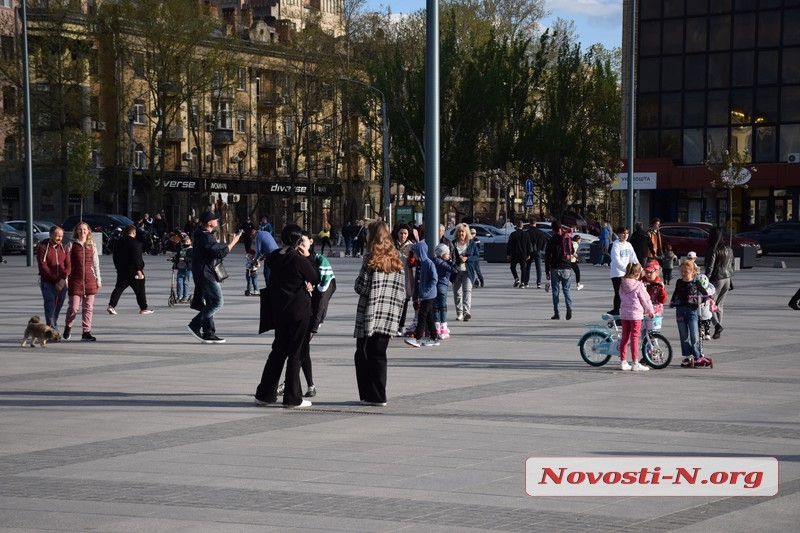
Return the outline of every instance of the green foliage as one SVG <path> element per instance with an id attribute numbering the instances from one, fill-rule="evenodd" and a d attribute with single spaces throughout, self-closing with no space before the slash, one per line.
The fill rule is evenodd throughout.
<path id="1" fill-rule="evenodd" d="M 77 194 L 81 199 L 80 210 L 83 215 L 84 201 L 92 196 L 102 185 L 102 180 L 98 173 L 92 170 L 90 166 L 92 143 L 90 136 L 80 130 L 68 130 L 64 135 L 66 154 L 66 162 L 65 169 L 67 188 L 67 194 Z"/>

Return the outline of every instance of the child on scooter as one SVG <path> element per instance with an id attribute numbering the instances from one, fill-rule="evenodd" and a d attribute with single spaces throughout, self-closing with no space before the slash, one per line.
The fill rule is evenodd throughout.
<path id="1" fill-rule="evenodd" d="M 676 280 L 674 292 L 669 307 L 676 309 L 676 319 L 681 342 L 681 351 L 684 358 L 681 366 L 705 366 L 706 362 L 700 353 L 699 340 L 698 313 L 699 309 L 698 303 L 702 295 L 707 295 L 707 291 L 696 278 L 696 266 L 694 261 L 686 259 L 680 266 L 680 278 Z"/>
<path id="2" fill-rule="evenodd" d="M 619 349 L 621 370 L 632 370 L 637 372 L 648 371 L 649 367 L 642 365 L 639 361 L 639 343 L 643 316 L 653 318 L 654 314 L 653 305 L 644 285 L 640 280 L 642 269 L 638 263 L 631 263 L 626 266 L 625 277 L 621 280 L 620 291 L 620 318 L 622 322 L 622 331 Z M 629 364 L 626 360 L 626 353 L 629 344 L 633 365 Z"/>

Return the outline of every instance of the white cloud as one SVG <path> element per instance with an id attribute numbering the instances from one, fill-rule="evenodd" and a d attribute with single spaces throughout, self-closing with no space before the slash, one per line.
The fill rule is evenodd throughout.
<path id="1" fill-rule="evenodd" d="M 556 15 L 566 18 L 570 18 L 574 16 L 599 17 L 606 17 L 619 16 L 621 19 L 622 9 L 622 0 L 546 0 L 546 9 Z"/>

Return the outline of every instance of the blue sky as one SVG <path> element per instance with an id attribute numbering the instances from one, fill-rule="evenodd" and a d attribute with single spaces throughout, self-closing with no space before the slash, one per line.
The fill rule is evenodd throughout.
<path id="1" fill-rule="evenodd" d="M 589 45 L 599 42 L 609 48 L 621 46 L 622 19 L 622 0 L 546 0 L 546 8 L 552 15 L 542 22 L 547 25 L 559 17 L 565 19 L 574 21 L 579 35 L 579 40 L 585 48 Z M 426 0 L 366 0 L 367 8 L 377 9 L 381 6 L 390 6 L 393 13 L 413 12 L 426 6 Z"/>

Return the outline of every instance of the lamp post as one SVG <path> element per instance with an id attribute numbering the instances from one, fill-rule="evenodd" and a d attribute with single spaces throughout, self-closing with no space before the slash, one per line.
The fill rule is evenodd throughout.
<path id="1" fill-rule="evenodd" d="M 134 146 L 133 129 L 135 118 L 134 109 L 131 108 L 128 115 L 129 129 L 129 161 L 127 189 L 127 215 L 129 219 L 132 219 L 133 201 L 133 177 L 134 155 Z"/>
<path id="2" fill-rule="evenodd" d="M 391 207 L 390 184 L 389 147 L 389 121 L 385 95 L 382 91 L 373 86 L 361 81 L 344 77 L 340 77 L 339 81 L 357 84 L 374 91 L 380 95 L 381 101 L 381 123 L 382 145 L 383 169 L 383 201 L 384 217 L 390 227 L 392 226 Z"/>

